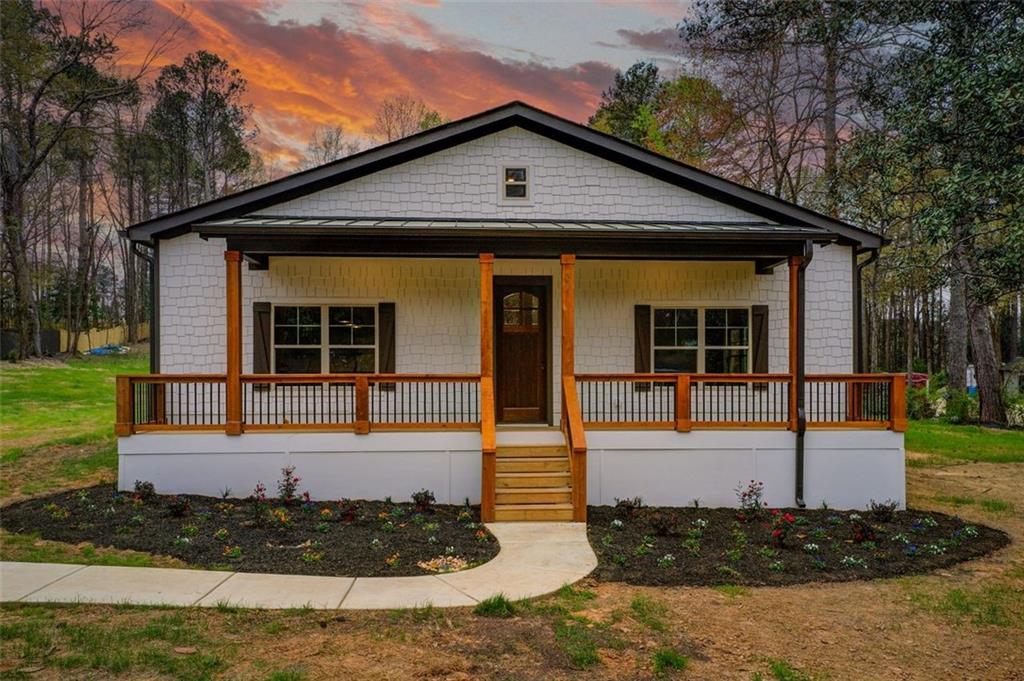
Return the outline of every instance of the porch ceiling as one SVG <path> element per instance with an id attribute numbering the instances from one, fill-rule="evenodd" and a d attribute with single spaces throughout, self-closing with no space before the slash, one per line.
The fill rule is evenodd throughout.
<path id="1" fill-rule="evenodd" d="M 445 218 L 385 218 L 251 216 L 198 223 L 193 229 L 205 238 L 226 238 L 229 249 L 238 250 L 257 260 L 272 255 L 306 255 L 474 257 L 481 252 L 491 252 L 500 257 L 556 257 L 563 253 L 573 253 L 582 258 L 661 259 L 700 259 L 757 260 L 762 266 L 802 252 L 806 240 L 824 243 L 836 240 L 836 235 L 816 227 L 757 222 L 593 220 L 528 220 Z"/>

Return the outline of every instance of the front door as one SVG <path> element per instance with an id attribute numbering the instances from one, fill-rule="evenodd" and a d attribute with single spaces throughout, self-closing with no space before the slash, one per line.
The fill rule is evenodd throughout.
<path id="1" fill-rule="evenodd" d="M 497 421 L 507 423 L 535 423 L 547 421 L 547 386 L 549 345 L 548 332 L 549 321 L 548 314 L 550 279 L 543 277 L 495 277 L 495 331 L 496 399 Z"/>

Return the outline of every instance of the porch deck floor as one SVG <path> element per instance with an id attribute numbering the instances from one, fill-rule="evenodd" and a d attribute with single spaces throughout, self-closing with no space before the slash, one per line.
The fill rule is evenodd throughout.
<path id="1" fill-rule="evenodd" d="M 467 607 L 500 593 L 512 599 L 541 596 L 584 577 L 596 567 L 597 559 L 587 540 L 585 523 L 539 522 L 488 523 L 501 548 L 496 558 L 480 566 L 457 573 L 403 577 L 368 577 L 364 578 L 263 574 L 181 569 L 93 566 L 42 563 L 0 562 L 0 602 L 74 602 L 212 607 L 220 605 L 262 609 L 311 607 L 315 609 L 383 609 L 421 607 Z"/>

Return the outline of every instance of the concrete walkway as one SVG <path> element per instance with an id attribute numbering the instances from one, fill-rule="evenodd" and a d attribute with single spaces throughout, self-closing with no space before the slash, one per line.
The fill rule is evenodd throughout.
<path id="1" fill-rule="evenodd" d="M 446 607 L 472 606 L 480 601 L 500 593 L 512 599 L 542 596 L 588 575 L 598 562 L 587 540 L 585 523 L 493 523 L 486 525 L 501 544 L 497 557 L 478 567 L 456 573 L 401 577 L 334 577 L 243 573 L 182 569 L 88 566 L 68 564 L 0 562 L 0 602 L 76 602 L 213 607 L 219 605 L 270 609 L 311 607 L 317 609 L 387 609 L 425 606 Z"/>

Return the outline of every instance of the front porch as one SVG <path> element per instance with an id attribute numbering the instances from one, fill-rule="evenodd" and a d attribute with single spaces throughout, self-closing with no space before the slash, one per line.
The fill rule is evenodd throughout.
<path id="1" fill-rule="evenodd" d="M 431 310 L 439 325 L 449 324 L 454 337 L 414 339 L 394 331 L 385 339 L 386 303 L 376 305 L 372 371 L 328 373 L 334 357 L 325 341 L 319 373 L 280 373 L 279 361 L 258 333 L 264 297 L 267 317 L 278 306 L 310 307 L 313 293 L 267 296 L 269 279 L 287 282 L 288 270 L 275 271 L 278 262 L 310 267 L 331 259 L 348 264 L 351 253 L 315 253 L 310 244 L 233 236 L 224 254 L 224 373 L 168 373 L 118 377 L 116 432 L 120 439 L 122 489 L 137 479 L 152 479 L 161 490 L 217 493 L 225 487 L 242 496 L 258 479 L 273 480 L 282 465 L 296 464 L 313 494 L 329 497 L 401 498 L 425 486 L 449 503 L 480 502 L 482 519 L 531 518 L 586 520 L 586 504 L 612 503 L 616 497 L 641 496 L 651 503 L 729 505 L 739 480 L 770 479 L 769 500 L 775 505 L 811 502 L 864 506 L 869 498 L 902 497 L 902 432 L 906 425 L 904 376 L 805 372 L 806 262 L 814 249 L 809 242 L 791 240 L 747 244 L 691 246 L 688 252 L 636 253 L 633 260 L 609 260 L 606 252 L 551 253 L 551 243 L 538 250 L 483 252 L 470 239 L 456 252 L 427 258 L 377 244 L 379 256 L 436 264 L 439 284 L 398 307 Z M 729 348 L 706 342 L 718 310 L 736 310 L 745 330 Z M 329 316 L 334 300 L 363 301 L 336 270 L 323 279 L 338 288 L 314 293 Z M 427 356 L 434 349 L 459 371 L 419 373 L 408 358 Z M 532 430 L 504 431 L 502 422 L 558 426 L 557 442 L 530 440 Z M 666 325 L 651 317 L 672 309 L 696 316 L 691 328 L 683 320 Z M 538 453 L 545 465 L 502 447 L 555 447 Z M 679 293 L 681 271 L 700 283 L 700 292 Z M 469 289 L 467 249 L 475 249 L 476 291 Z M 630 279 L 658 278 L 659 291 L 643 290 Z M 470 305 L 480 317 L 477 328 L 464 328 Z M 672 362 L 692 363 L 697 372 L 665 369 Z M 667 331 L 701 341 L 664 342 Z M 830 365 L 816 354 L 815 366 Z M 248 335 L 252 353 L 242 352 Z"/>

